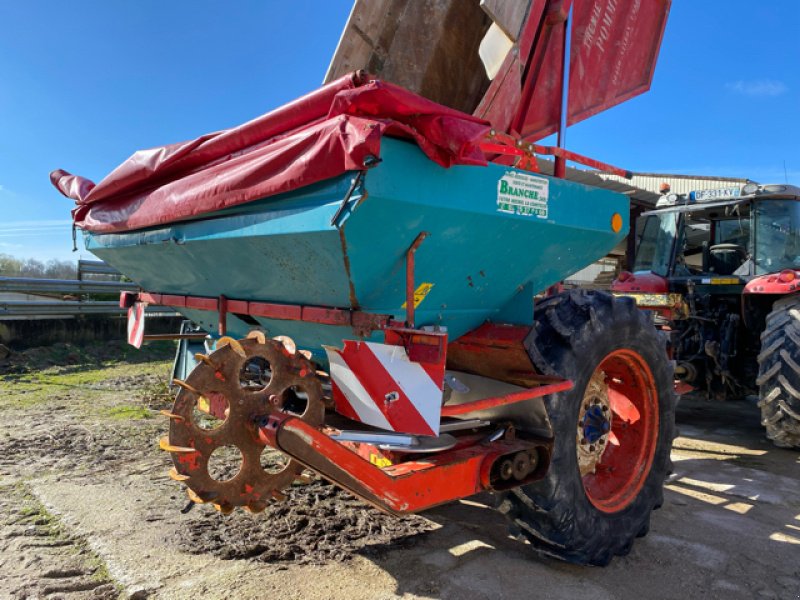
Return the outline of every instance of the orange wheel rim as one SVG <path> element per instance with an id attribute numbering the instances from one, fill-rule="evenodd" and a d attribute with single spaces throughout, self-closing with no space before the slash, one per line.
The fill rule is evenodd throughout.
<path id="1" fill-rule="evenodd" d="M 590 457 L 588 465 L 584 464 L 580 469 L 591 469 L 581 476 L 587 498 L 598 510 L 608 513 L 619 512 L 631 504 L 640 493 L 650 472 L 657 446 L 659 423 L 657 386 L 649 366 L 640 354 L 630 349 L 621 349 L 610 353 L 601 362 L 593 375 L 604 381 L 607 398 L 594 399 L 584 398 L 578 421 L 578 456 Z"/>

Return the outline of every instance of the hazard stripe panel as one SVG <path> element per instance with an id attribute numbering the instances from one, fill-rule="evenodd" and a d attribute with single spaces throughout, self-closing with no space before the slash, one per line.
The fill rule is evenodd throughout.
<path id="1" fill-rule="evenodd" d="M 325 347 L 330 363 L 330 371 L 337 410 L 347 416 L 356 415 L 358 421 L 383 429 L 407 434 L 438 435 L 443 388 L 443 382 L 434 380 L 423 365 L 410 360 L 403 346 L 345 340 L 343 350 Z"/>
<path id="2" fill-rule="evenodd" d="M 142 302 L 135 302 L 134 305 L 128 308 L 128 321 L 127 325 L 128 343 L 136 348 L 140 348 L 143 342 L 145 327 L 145 308 L 146 304 Z"/>
<path id="3" fill-rule="evenodd" d="M 347 410 L 341 410 L 340 412 L 358 421 L 378 427 L 382 429 L 392 430 L 392 426 L 373 401 L 364 402 L 358 400 L 369 397 L 369 395 L 353 372 L 336 349 L 326 348 L 330 362 L 331 376 L 334 383 L 343 396 Z"/>

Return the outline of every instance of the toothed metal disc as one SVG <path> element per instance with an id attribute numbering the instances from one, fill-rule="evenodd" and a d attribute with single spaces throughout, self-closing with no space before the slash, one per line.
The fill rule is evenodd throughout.
<path id="1" fill-rule="evenodd" d="M 258 425 L 273 411 L 291 412 L 312 425 L 321 425 L 324 413 L 321 385 L 316 377 L 314 368 L 305 356 L 291 352 L 282 341 L 268 340 L 260 335 L 241 340 L 228 340 L 195 368 L 181 386 L 172 409 L 167 415 L 171 420 L 169 436 L 160 446 L 171 453 L 175 469 L 173 476 L 187 484 L 190 497 L 194 502 L 211 502 L 224 514 L 236 507 L 244 507 L 259 513 L 268 503 L 283 497 L 279 490 L 289 487 L 304 469 L 300 464 L 291 460 L 269 471 L 262 466 L 261 455 L 266 446 L 259 438 Z M 209 469 L 209 460 L 215 451 L 225 447 L 235 447 L 241 455 L 239 470 L 228 479 L 214 478 Z M 208 413 L 220 421 L 220 425 L 212 429 L 205 429 L 196 421 L 195 414 L 197 410 Z"/>

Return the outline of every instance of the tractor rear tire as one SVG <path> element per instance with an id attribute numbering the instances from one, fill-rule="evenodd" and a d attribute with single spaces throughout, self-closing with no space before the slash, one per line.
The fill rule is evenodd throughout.
<path id="1" fill-rule="evenodd" d="M 766 430 L 767 437 L 778 447 L 789 448 L 800 447 L 800 296 L 793 296 L 776 301 L 766 321 L 766 327 L 761 336 L 761 351 L 758 357 L 759 375 L 757 382 L 759 389 L 759 406 L 761 410 L 761 421 Z"/>
<path id="2" fill-rule="evenodd" d="M 614 556 L 628 554 L 635 539 L 648 533 L 651 512 L 663 504 L 663 484 L 670 467 L 670 450 L 675 433 L 674 412 L 673 369 L 665 351 L 665 341 L 642 311 L 628 298 L 616 299 L 603 291 L 575 290 L 548 298 L 536 305 L 534 327 L 525 344 L 538 371 L 572 380 L 575 388 L 547 397 L 545 401 L 555 438 L 549 473 L 540 481 L 514 489 L 499 496 L 498 509 L 512 521 L 511 530 L 523 536 L 542 554 L 580 564 L 607 565 Z M 590 446 L 596 461 L 590 472 L 577 455 L 586 451 L 587 437 L 596 440 L 597 428 L 590 437 L 586 417 L 590 400 L 599 388 L 611 399 L 611 389 L 621 390 L 637 408 L 641 418 L 627 422 L 614 410 L 595 414 L 612 416 L 609 425 L 615 436 L 602 446 Z"/>

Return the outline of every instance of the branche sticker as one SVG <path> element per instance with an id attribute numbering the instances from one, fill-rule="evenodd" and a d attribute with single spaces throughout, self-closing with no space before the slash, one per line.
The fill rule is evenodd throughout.
<path id="1" fill-rule="evenodd" d="M 539 218 L 548 218 L 548 204 L 549 180 L 544 178 L 517 171 L 507 171 L 503 177 L 498 181 L 497 204 L 497 211 L 524 216 L 535 216 Z"/>

